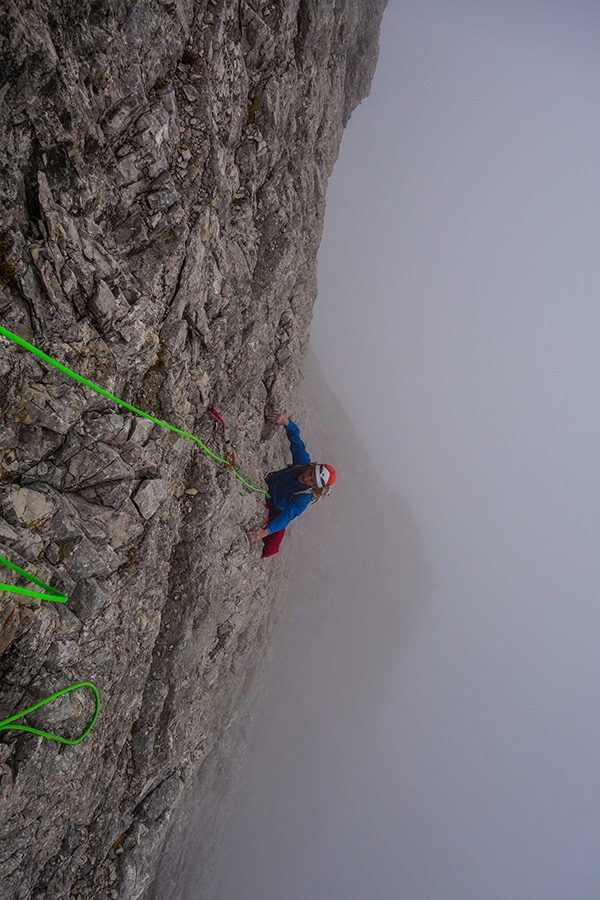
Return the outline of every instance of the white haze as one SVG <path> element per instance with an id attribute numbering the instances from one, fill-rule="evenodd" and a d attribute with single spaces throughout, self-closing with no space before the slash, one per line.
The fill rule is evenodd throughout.
<path id="1" fill-rule="evenodd" d="M 301 767 L 307 802 L 277 813 L 280 837 L 272 829 L 273 811 L 262 801 L 255 816 L 243 808 L 238 821 L 252 823 L 243 854 L 230 845 L 225 866 L 242 883 L 248 860 L 264 866 L 265 900 L 332 900 L 598 900 L 600 880 L 599 552 L 600 459 L 600 9 L 595 3 L 571 2 L 428 2 L 391 0 L 383 21 L 380 59 L 370 96 L 353 115 L 329 187 L 313 334 L 315 351 L 389 488 L 398 491 L 415 513 L 437 584 L 436 596 L 394 662 L 357 740 L 370 756 L 337 811 L 312 797 L 310 766 Z M 315 873 L 306 890 L 298 889 L 298 872 L 283 867 L 286 824 L 307 816 L 306 830 L 326 819 L 335 838 L 326 846 L 298 846 L 298 859 Z M 277 758 L 277 743 L 262 753 Z"/>

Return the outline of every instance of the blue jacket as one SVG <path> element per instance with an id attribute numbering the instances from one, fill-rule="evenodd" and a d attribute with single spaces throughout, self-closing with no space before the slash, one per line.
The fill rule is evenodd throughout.
<path id="1" fill-rule="evenodd" d="M 296 479 L 299 472 L 291 472 L 284 469 L 267 476 L 266 481 L 271 498 L 270 502 L 280 513 L 266 526 L 269 534 L 285 529 L 292 520 L 303 512 L 311 502 L 312 492 Z M 293 465 L 304 465 L 312 462 L 301 438 L 298 426 L 291 419 L 285 428 L 290 444 Z"/>

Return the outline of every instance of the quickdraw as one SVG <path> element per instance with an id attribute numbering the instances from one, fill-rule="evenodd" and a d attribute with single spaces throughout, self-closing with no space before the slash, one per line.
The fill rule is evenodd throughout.
<path id="1" fill-rule="evenodd" d="M 214 421 L 213 428 L 213 433 L 220 435 L 223 439 L 226 451 L 224 457 L 225 465 L 231 468 L 235 468 L 236 462 L 235 451 L 226 433 L 226 429 L 225 422 L 212 404 L 208 404 L 207 409 L 207 414 L 212 417 Z"/>

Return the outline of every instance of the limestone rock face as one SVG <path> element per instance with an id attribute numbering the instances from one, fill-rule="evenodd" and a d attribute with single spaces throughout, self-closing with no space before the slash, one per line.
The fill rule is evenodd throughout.
<path id="1" fill-rule="evenodd" d="M 263 408 L 294 410 L 308 339 L 327 183 L 347 118 L 368 90 L 376 62 L 378 30 L 385 0 L 80 0 L 4 2 L 0 49 L 0 324 L 125 401 L 198 437 L 220 457 L 225 449 L 204 409 L 213 402 L 228 423 L 241 475 L 254 486 L 263 487 L 263 473 L 287 461 L 281 434 L 264 424 Z M 0 554 L 70 596 L 66 605 L 0 593 L 0 720 L 71 684 L 91 680 L 101 692 L 102 710 L 92 733 L 80 744 L 71 747 L 14 731 L 0 731 L 0 883 L 6 900 L 148 898 L 160 852 L 188 785 L 229 738 L 254 696 L 274 619 L 284 593 L 285 552 L 265 566 L 244 531 L 262 519 L 262 500 L 192 442 L 112 403 L 0 337 Z M 91 698 L 82 690 L 30 715 L 29 724 L 73 737 L 81 733 L 93 710 Z M 15 573 L 2 568 L 3 581 L 17 582 Z"/>

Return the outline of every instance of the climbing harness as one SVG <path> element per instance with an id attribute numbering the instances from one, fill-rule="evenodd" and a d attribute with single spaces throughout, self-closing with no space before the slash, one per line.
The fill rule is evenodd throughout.
<path id="1" fill-rule="evenodd" d="M 233 473 L 246 487 L 255 492 L 268 495 L 267 491 L 249 484 L 227 461 L 211 451 L 198 437 L 150 415 L 119 398 L 55 360 L 36 347 L 0 325 L 0 334 L 16 343 L 54 367 L 112 401 L 149 420 L 173 432 L 189 438 L 199 444 L 204 451 L 216 461 L 227 465 Z"/>
<path id="2" fill-rule="evenodd" d="M 82 682 L 61 690 L 57 692 L 28 708 L 0 722 L 0 730 L 16 730 L 30 733 L 66 744 L 73 745 L 79 743 L 88 735 L 95 723 L 99 713 L 100 705 L 100 698 L 99 693 L 95 685 L 89 682 Z M 91 720 L 81 735 L 75 739 L 71 739 L 25 725 L 11 724 L 57 698 L 80 688 L 89 688 L 94 693 L 95 709 Z"/>
<path id="3" fill-rule="evenodd" d="M 226 448 L 225 459 L 225 464 L 229 467 L 234 469 L 236 464 L 235 451 L 226 433 L 226 427 L 224 421 L 212 404 L 209 404 L 206 411 L 208 415 L 212 417 L 214 421 L 213 428 L 213 433 L 222 436 Z"/>

